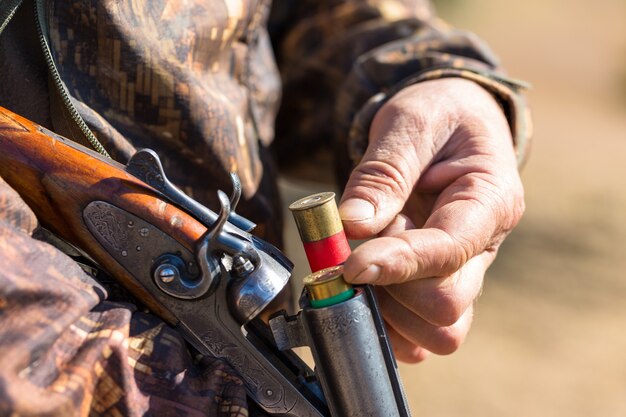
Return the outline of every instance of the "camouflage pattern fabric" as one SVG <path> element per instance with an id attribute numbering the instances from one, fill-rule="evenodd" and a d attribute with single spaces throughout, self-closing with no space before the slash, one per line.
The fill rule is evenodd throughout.
<path id="1" fill-rule="evenodd" d="M 530 136 L 530 120 L 521 93 L 523 84 L 505 77 L 492 53 L 473 35 L 453 29 L 437 19 L 427 0 L 277 0 L 272 4 L 264 0 L 100 0 L 67 1 L 51 0 L 47 3 L 49 38 L 55 63 L 80 115 L 114 158 L 124 163 L 137 148 L 148 147 L 158 150 L 173 181 L 208 207 L 217 207 L 216 188 L 230 190 L 227 172 L 236 171 L 242 180 L 244 194 L 238 212 L 259 224 L 256 234 L 280 246 L 282 217 L 276 182 L 276 166 L 269 147 L 273 143 L 280 164 L 288 164 L 324 145 L 333 146 L 341 181 L 366 148 L 369 123 L 380 105 L 405 85 L 445 77 L 464 77 L 486 87 L 498 99 L 509 120 L 521 162 Z M 16 193 L 5 183 L 0 181 L 0 415 L 84 416 L 89 415 L 246 416 L 252 413 L 241 381 L 226 365 L 212 358 L 193 358 L 179 335 L 156 317 L 116 297 L 55 248 L 32 237 L 38 221 Z M 64 135 L 64 127 L 52 110 L 54 99 L 44 61 L 38 53 L 32 1 L 26 1 L 0 38 L 0 104 Z"/>
<path id="2" fill-rule="evenodd" d="M 191 357 L 180 335 L 154 316 L 139 311 L 132 305 L 106 301 L 106 291 L 92 279 L 71 259 L 50 245 L 30 238 L 37 224 L 35 217 L 13 190 L 0 178 L 0 311 L 0 415 L 41 416 L 80 416 L 93 415 L 132 416 L 149 415 L 158 410 L 158 416 L 247 416 L 247 403 L 243 383 L 224 363 L 208 358 L 198 361 Z"/>

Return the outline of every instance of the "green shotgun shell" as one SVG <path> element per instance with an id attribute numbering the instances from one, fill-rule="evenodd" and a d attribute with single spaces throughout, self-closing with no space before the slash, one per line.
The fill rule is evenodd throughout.
<path id="1" fill-rule="evenodd" d="M 304 284 L 308 291 L 310 304 L 313 308 L 320 308 L 334 305 L 349 299 L 354 295 L 354 288 L 343 279 L 343 265 L 338 265 L 318 271 L 309 275 L 304 278 Z"/>

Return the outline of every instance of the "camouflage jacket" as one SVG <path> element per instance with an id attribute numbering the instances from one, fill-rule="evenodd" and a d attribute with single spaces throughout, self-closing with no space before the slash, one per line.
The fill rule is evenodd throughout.
<path id="1" fill-rule="evenodd" d="M 258 235 L 280 246 L 281 213 L 276 182 L 276 164 L 269 147 L 273 143 L 279 161 L 294 160 L 320 146 L 333 146 L 340 180 L 344 178 L 366 148 L 368 124 L 382 102 L 408 84 L 444 77 L 465 77 L 482 85 L 498 99 L 509 120 L 521 161 L 529 138 L 529 120 L 517 82 L 506 79 L 490 51 L 472 34 L 453 29 L 436 18 L 429 3 L 421 0 L 274 0 L 244 0 L 58 1 L 26 0 L 15 10 L 20 1 L 0 0 L 0 105 L 89 147 L 95 138 L 114 159 L 124 163 L 136 148 L 149 147 L 160 152 L 167 172 L 178 185 L 206 206 L 217 207 L 215 188 L 229 189 L 227 172 L 236 171 L 242 180 L 244 194 L 239 212 L 259 224 Z M 37 238 L 37 219 L 10 186 L 0 178 L 0 415 L 135 415 L 218 416 L 246 416 L 249 410 L 242 381 L 222 362 L 208 358 L 192 358 L 180 336 L 154 316 L 114 297 L 107 298 L 105 289 L 60 251 Z M 68 95 L 65 102 L 59 98 L 59 87 Z M 74 120 L 77 113 L 86 130 Z"/>

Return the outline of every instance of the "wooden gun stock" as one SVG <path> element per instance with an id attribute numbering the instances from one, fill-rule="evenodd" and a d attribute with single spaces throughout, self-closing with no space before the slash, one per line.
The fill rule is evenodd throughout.
<path id="1" fill-rule="evenodd" d="M 155 227 L 174 239 L 191 252 L 199 238 L 206 232 L 207 228 L 188 214 L 168 203 L 152 188 L 124 170 L 124 166 L 104 157 L 7 110 L 0 106 L 0 176 L 17 191 L 34 212 L 43 226 L 65 240 L 86 252 L 104 269 L 114 276 L 149 308 L 170 323 L 177 324 L 174 316 L 152 297 L 137 282 L 103 247 L 89 230 L 84 215 L 85 208 L 94 201 L 104 201 L 148 221 Z"/>

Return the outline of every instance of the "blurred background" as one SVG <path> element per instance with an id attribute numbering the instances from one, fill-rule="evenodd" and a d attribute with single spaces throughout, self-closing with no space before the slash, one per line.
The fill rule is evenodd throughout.
<path id="1" fill-rule="evenodd" d="M 420 365 L 400 366 L 414 416 L 428 417 L 515 416 L 626 417 L 626 0 L 440 0 L 435 2 L 441 17 L 457 27 L 473 31 L 488 42 L 501 59 L 511 76 L 529 81 L 533 87 L 528 93 L 534 116 L 535 133 L 532 154 L 523 171 L 527 208 L 523 221 L 504 244 L 485 281 L 485 289 L 479 301 L 472 331 L 460 351 L 448 357 L 432 357 Z M 330 169 L 306 174 L 318 182 L 303 182 L 288 176 L 281 180 L 286 205 L 300 197 L 330 189 Z M 301 277 L 308 273 L 293 222 L 288 214 L 288 247 L 300 268 L 294 274 Z M 318 162 L 329 163 L 322 154 Z"/>

